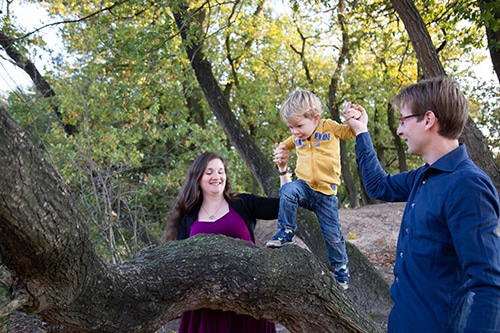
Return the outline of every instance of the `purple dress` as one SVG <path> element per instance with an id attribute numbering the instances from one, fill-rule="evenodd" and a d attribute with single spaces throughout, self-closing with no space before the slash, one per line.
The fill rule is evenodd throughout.
<path id="1" fill-rule="evenodd" d="M 238 314 L 231 311 L 227 311 L 208 309 L 197 309 L 199 310 L 187 311 L 182 314 L 178 333 L 276 333 L 276 324 L 263 319 L 258 320 L 251 316 Z M 242 239 L 252 243 L 251 235 L 244 221 L 233 208 L 229 207 L 229 212 L 219 219 L 213 222 L 200 222 L 197 218 L 191 226 L 190 237 L 199 234 L 222 234 L 230 237 Z"/>

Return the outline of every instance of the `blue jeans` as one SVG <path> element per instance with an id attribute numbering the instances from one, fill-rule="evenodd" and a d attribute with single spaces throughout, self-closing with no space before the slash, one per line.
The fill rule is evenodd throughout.
<path id="1" fill-rule="evenodd" d="M 348 260 L 344 238 L 341 232 L 341 228 L 338 217 L 338 199 L 336 195 L 326 195 L 313 190 L 307 183 L 302 180 L 297 180 L 284 184 L 280 189 L 280 199 L 278 219 L 278 229 L 288 228 L 294 231 L 297 229 L 296 218 L 298 206 L 308 209 L 316 214 L 325 243 L 329 262 L 332 267 L 337 268 L 347 264 Z"/>

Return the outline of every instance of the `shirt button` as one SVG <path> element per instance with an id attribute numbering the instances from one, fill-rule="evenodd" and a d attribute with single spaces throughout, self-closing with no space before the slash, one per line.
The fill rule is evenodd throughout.
<path id="1" fill-rule="evenodd" d="M 400 252 L 399 256 L 400 256 L 402 259 L 404 255 L 403 252 Z"/>
<path id="2" fill-rule="evenodd" d="M 409 232 L 409 228 L 405 228 L 405 233 L 408 234 Z"/>

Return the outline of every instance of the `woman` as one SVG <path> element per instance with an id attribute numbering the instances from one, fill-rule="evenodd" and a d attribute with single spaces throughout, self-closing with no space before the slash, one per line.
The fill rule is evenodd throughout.
<path id="1" fill-rule="evenodd" d="M 164 237 L 166 241 L 178 239 L 184 239 L 199 234 L 220 234 L 245 240 L 253 244 L 255 243 L 254 231 L 257 219 L 275 220 L 278 216 L 279 198 L 266 198 L 251 194 L 240 194 L 233 191 L 227 175 L 226 166 L 222 157 L 215 153 L 207 152 L 198 156 L 191 165 L 172 208 L 168 221 Z M 178 333 L 228 333 L 232 332 L 247 333 L 276 333 L 276 325 L 263 319 L 258 320 L 248 315 L 242 315 L 229 311 L 205 309 L 183 312 Z M 286 158 L 279 165 L 280 170 L 286 169 Z"/>

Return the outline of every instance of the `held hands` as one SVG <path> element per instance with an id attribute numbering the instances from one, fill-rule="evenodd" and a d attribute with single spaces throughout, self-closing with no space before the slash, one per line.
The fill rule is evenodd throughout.
<path id="1" fill-rule="evenodd" d="M 358 134 L 368 131 L 367 125 L 368 121 L 368 117 L 366 112 L 362 106 L 350 102 L 349 101 L 342 112 L 342 113 L 346 121 L 354 130 Z"/>
<path id="2" fill-rule="evenodd" d="M 287 166 L 289 158 L 289 151 L 285 145 L 276 143 L 275 142 L 274 161 L 278 167 L 280 177 L 280 187 L 287 183 L 292 181 L 291 175 L 288 171 L 288 166 Z"/>
<path id="3" fill-rule="evenodd" d="M 280 172 L 285 171 L 287 170 L 287 166 L 289 158 L 289 151 L 284 144 L 281 144 L 275 143 L 274 160 L 273 160 L 276 165 L 277 165 Z"/>

